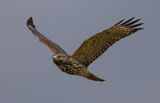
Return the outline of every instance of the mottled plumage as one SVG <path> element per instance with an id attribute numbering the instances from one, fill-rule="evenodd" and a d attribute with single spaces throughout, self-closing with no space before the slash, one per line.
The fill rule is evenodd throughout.
<path id="1" fill-rule="evenodd" d="M 101 55 L 113 44 L 117 41 L 136 32 L 137 31 L 142 29 L 144 28 L 137 28 L 144 23 L 136 23 L 141 19 L 138 19 L 134 20 L 134 17 L 126 21 L 122 20 L 113 26 L 101 32 L 97 33 L 84 41 L 81 45 L 73 54 L 74 55 L 69 55 L 59 46 L 55 43 L 50 40 L 43 35 L 37 30 L 35 24 L 34 26 L 32 18 L 27 19 L 27 26 L 32 33 L 37 37 L 38 37 L 39 41 L 46 45 L 52 52 L 53 54 L 52 59 L 53 57 L 53 62 L 64 72 L 74 75 L 82 76 L 91 80 L 100 81 L 104 81 L 104 80 L 96 76 L 87 70 L 88 66 L 97 58 Z"/>

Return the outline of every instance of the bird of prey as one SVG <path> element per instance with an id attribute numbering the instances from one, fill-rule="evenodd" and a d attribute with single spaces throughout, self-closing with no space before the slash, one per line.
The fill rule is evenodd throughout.
<path id="1" fill-rule="evenodd" d="M 99 32 L 85 40 L 75 52 L 71 55 L 67 54 L 61 47 L 52 41 L 50 40 L 37 30 L 36 27 L 33 22 L 32 17 L 31 17 L 27 20 L 26 24 L 29 29 L 33 34 L 33 35 L 37 37 L 39 41 L 45 45 L 51 50 L 53 54 L 52 59 L 55 64 L 59 67 L 61 71 L 68 73 L 68 74 L 81 76 L 91 80 L 98 81 L 106 81 L 102 79 L 93 74 L 87 69 L 90 64 L 96 59 L 100 56 L 113 44 L 121 39 L 130 35 L 144 28 L 140 28 L 138 27 L 144 23 L 137 23 L 141 20 L 140 19 L 136 19 L 133 17 L 128 20 L 125 21 L 124 19 L 120 21 L 108 29 L 105 30 L 101 32 Z"/>

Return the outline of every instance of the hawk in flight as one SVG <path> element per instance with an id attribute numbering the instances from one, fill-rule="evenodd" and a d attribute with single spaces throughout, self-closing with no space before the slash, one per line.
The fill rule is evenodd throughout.
<path id="1" fill-rule="evenodd" d="M 46 37 L 37 30 L 36 27 L 33 22 L 32 17 L 31 17 L 27 20 L 26 24 L 29 29 L 33 34 L 33 35 L 37 37 L 39 41 L 45 45 L 52 51 L 53 55 L 52 57 L 53 61 L 62 71 L 72 75 L 76 75 L 84 77 L 91 80 L 98 81 L 105 81 L 93 74 L 87 69 L 90 64 L 97 58 L 103 54 L 110 46 L 121 39 L 130 35 L 144 28 L 140 28 L 138 27 L 144 23 L 137 23 L 141 20 L 139 19 L 134 19 L 134 17 L 130 18 L 130 19 L 125 21 L 123 20 L 120 21 L 108 29 L 107 29 L 92 36 L 85 40 L 80 46 L 72 55 L 68 55 L 61 47 Z"/>

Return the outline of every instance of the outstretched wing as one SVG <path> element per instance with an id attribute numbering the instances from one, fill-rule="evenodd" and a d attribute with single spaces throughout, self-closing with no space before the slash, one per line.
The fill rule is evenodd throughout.
<path id="1" fill-rule="evenodd" d="M 101 32 L 100 32 L 96 34 L 84 41 L 78 49 L 73 53 L 72 58 L 76 59 L 78 61 L 86 66 L 87 66 L 91 63 L 97 58 L 101 55 L 113 44 L 117 41 L 136 32 L 137 31 L 142 29 L 144 28 L 137 28 L 144 23 L 136 23 L 141 19 L 134 20 L 133 21 L 134 17 L 126 21 L 122 20 L 110 28 Z"/>
<path id="2" fill-rule="evenodd" d="M 37 30 L 35 25 L 33 23 L 32 17 L 31 17 L 27 20 L 26 24 L 29 29 L 39 40 L 39 41 L 45 45 L 55 54 L 67 55 L 67 53 L 59 46 L 55 43 L 50 40 L 43 35 Z"/>

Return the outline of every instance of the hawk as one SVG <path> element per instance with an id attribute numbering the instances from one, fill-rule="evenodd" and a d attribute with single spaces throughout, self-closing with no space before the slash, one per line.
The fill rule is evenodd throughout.
<path id="1" fill-rule="evenodd" d="M 61 47 L 52 41 L 50 40 L 37 30 L 36 27 L 33 22 L 32 17 L 31 17 L 27 20 L 26 24 L 29 29 L 33 34 L 33 35 L 37 37 L 39 41 L 45 45 L 51 50 L 53 54 L 52 59 L 53 61 L 60 70 L 67 73 L 72 75 L 76 75 L 84 77 L 91 80 L 98 81 L 106 81 L 98 77 L 92 73 L 87 69 L 90 64 L 96 59 L 100 56 L 112 45 L 116 42 L 123 38 L 128 36 L 144 28 L 138 27 L 144 23 L 137 23 L 142 19 L 136 19 L 133 17 L 128 20 L 125 21 L 124 19 L 120 21 L 108 29 L 105 30 L 101 32 L 99 32 L 85 40 L 75 52 L 71 55 L 67 54 Z"/>

